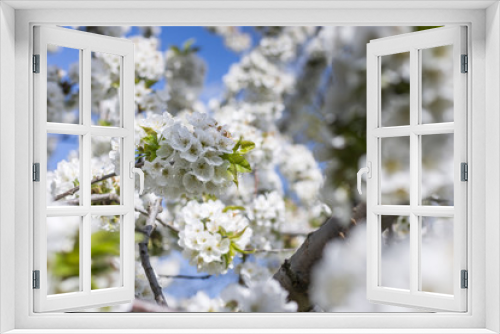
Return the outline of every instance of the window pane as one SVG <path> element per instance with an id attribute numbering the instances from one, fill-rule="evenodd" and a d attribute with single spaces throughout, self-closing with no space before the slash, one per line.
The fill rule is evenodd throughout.
<path id="1" fill-rule="evenodd" d="M 61 47 L 49 44 L 47 47 L 47 121 L 51 122 L 79 124 L 79 94 L 80 88 L 79 84 L 80 76 L 80 67 L 79 62 L 80 54 L 80 50 L 65 47 Z"/>
<path id="2" fill-rule="evenodd" d="M 81 291 L 79 275 L 80 269 L 80 241 L 79 243 L 81 217 L 47 217 L 47 224 L 47 294 L 56 294 Z"/>
<path id="3" fill-rule="evenodd" d="M 93 290 L 121 286 L 120 257 L 120 216 L 92 216 L 91 229 L 92 233 L 91 240 L 91 284 Z"/>
<path id="4" fill-rule="evenodd" d="M 80 169 L 79 152 L 79 136 L 75 135 L 57 134 L 47 134 L 47 206 L 54 206 L 80 205 L 79 192 L 78 186 L 79 186 Z"/>
<path id="5" fill-rule="evenodd" d="M 422 85 L 421 90 L 422 116 L 421 114 L 422 123 L 429 123 L 450 122 L 454 121 L 453 108 L 453 45 L 439 47 L 421 50 L 421 75 Z"/>
<path id="6" fill-rule="evenodd" d="M 409 276 L 410 272 L 410 221 L 408 216 L 380 216 L 381 236 L 380 255 L 381 253 L 380 266 L 380 280 L 379 285 L 384 287 L 404 289 L 409 290 L 410 284 Z"/>
<path id="7" fill-rule="evenodd" d="M 91 142 L 92 161 L 91 170 L 91 199 L 92 205 L 120 205 L 120 171 L 121 163 L 120 159 L 121 147 L 121 139 L 113 137 L 93 136 Z"/>
<path id="8" fill-rule="evenodd" d="M 421 217 L 421 291 L 449 294 L 453 294 L 453 218 Z"/>
<path id="9" fill-rule="evenodd" d="M 452 206 L 454 203 L 454 155 L 453 151 L 454 147 L 454 134 L 440 134 L 438 135 L 426 135 L 421 137 L 422 147 L 422 186 L 421 191 L 422 201 L 422 205 L 433 205 Z"/>
<path id="10" fill-rule="evenodd" d="M 381 138 L 381 178 L 380 182 L 381 192 L 381 205 L 409 205 L 410 177 L 409 159 L 410 145 L 410 141 L 409 137 L 395 137 L 393 138 Z"/>
<path id="11" fill-rule="evenodd" d="M 410 113 L 410 52 L 403 52 L 403 53 L 381 56 L 381 85 L 381 122 L 383 127 L 390 126 L 394 126 L 409 125 Z"/>
<path id="12" fill-rule="evenodd" d="M 120 127 L 120 115 L 121 111 L 120 102 L 120 90 L 121 56 L 111 54 L 96 52 L 92 52 L 91 65 L 91 117 L 93 125 Z"/>

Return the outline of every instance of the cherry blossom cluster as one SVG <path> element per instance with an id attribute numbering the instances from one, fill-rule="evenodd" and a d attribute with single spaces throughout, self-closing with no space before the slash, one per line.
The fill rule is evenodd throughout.
<path id="1" fill-rule="evenodd" d="M 203 89 L 205 74 L 207 70 L 207 66 L 204 60 L 197 55 L 197 49 L 191 45 L 195 40 L 188 40 L 184 45 L 182 49 L 175 47 L 168 49 L 165 53 L 165 77 L 167 81 L 166 89 L 170 97 L 168 105 L 168 110 L 174 115 L 179 112 L 185 110 L 193 110 L 193 104 L 195 104 L 202 89 Z"/>
<path id="2" fill-rule="evenodd" d="M 245 159 L 236 150 L 237 141 L 233 140 L 226 126 L 222 126 L 206 114 L 196 112 L 187 116 L 187 122 L 176 120 L 168 113 L 161 115 L 150 115 L 145 119 L 138 122 L 136 137 L 136 146 L 141 157 L 145 158 L 143 169 L 145 176 L 145 190 L 169 198 L 177 198 L 183 194 L 189 195 L 210 194 L 216 195 L 231 185 L 233 181 L 237 183 L 237 172 L 242 172 L 244 168 L 251 170 Z"/>
<path id="3" fill-rule="evenodd" d="M 266 194 L 258 195 L 253 201 L 247 211 L 251 224 L 252 229 L 254 233 L 252 237 L 252 242 L 257 248 L 264 249 L 280 248 L 282 246 L 277 235 L 285 222 L 285 203 L 282 195 L 275 191 Z"/>
<path id="4" fill-rule="evenodd" d="M 298 27 L 291 26 L 287 27 L 284 27 L 282 33 L 272 36 L 265 36 L 260 40 L 259 48 L 263 55 L 270 59 L 281 62 L 285 62 L 290 61 L 296 58 L 300 47 L 306 40 L 312 36 L 315 30 L 315 27 L 311 26 Z"/>
<path id="5" fill-rule="evenodd" d="M 232 65 L 227 75 L 224 76 L 224 82 L 229 93 L 234 95 L 243 90 L 245 90 L 250 99 L 271 100 L 271 101 L 279 99 L 281 95 L 291 90 L 294 83 L 294 77 L 290 74 L 285 72 L 276 65 L 271 62 L 258 50 L 255 50 L 243 57 L 240 63 Z"/>
<path id="6" fill-rule="evenodd" d="M 284 176 L 290 181 L 292 189 L 303 203 L 311 203 L 317 200 L 320 190 L 323 184 L 323 175 L 311 151 L 306 146 L 298 144 L 286 146 L 282 155 L 282 159 L 280 163 L 280 169 Z"/>
<path id="7" fill-rule="evenodd" d="M 179 237 L 179 245 L 183 250 L 183 255 L 190 260 L 190 264 L 196 267 L 199 272 L 206 272 L 210 274 L 217 274 L 226 273 L 228 269 L 233 267 L 233 258 L 238 254 L 244 254 L 252 236 L 252 231 L 249 227 L 249 221 L 237 210 L 226 206 L 219 200 L 202 203 L 193 200 L 187 203 L 182 209 L 176 220 L 176 223 L 180 230 Z"/>

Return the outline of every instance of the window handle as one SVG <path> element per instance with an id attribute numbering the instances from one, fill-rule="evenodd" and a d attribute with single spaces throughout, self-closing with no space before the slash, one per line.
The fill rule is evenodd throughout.
<path id="1" fill-rule="evenodd" d="M 130 175 L 129 175 L 131 179 L 134 179 L 136 173 L 139 177 L 139 194 L 143 195 L 144 185 L 144 171 L 143 173 L 142 169 L 138 168 L 135 167 L 135 161 L 131 161 L 129 164 L 129 171 Z"/>
<path id="2" fill-rule="evenodd" d="M 361 184 L 361 180 L 362 174 L 366 173 L 367 174 L 367 178 L 371 178 L 372 174 L 371 173 L 371 162 L 367 162 L 367 167 L 364 167 L 360 169 L 357 173 L 357 189 L 360 195 L 362 194 Z"/>

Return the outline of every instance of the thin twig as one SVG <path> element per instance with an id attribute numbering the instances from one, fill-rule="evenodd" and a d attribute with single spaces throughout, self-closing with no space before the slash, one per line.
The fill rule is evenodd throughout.
<path id="1" fill-rule="evenodd" d="M 187 275 L 157 275 L 163 278 L 178 279 L 188 279 L 192 280 L 197 279 L 204 280 L 208 279 L 212 277 L 212 275 L 193 276 Z"/>
<path id="2" fill-rule="evenodd" d="M 162 199 L 160 198 L 155 201 L 155 202 L 150 208 L 150 214 L 147 220 L 146 224 L 144 228 L 144 236 L 143 240 L 139 244 L 139 248 L 141 263 L 143 267 L 156 301 L 158 305 L 167 307 L 168 306 L 162 291 L 162 289 L 158 282 L 154 271 L 151 265 L 149 256 L 148 245 L 150 237 L 156 225 L 156 218 L 162 207 Z"/>
<path id="3" fill-rule="evenodd" d="M 55 196 L 54 202 L 55 201 L 57 201 L 69 195 L 74 195 L 78 190 L 79 192 L 80 186 L 75 186 L 77 187 L 72 188 L 65 192 Z M 97 183 L 112 177 L 116 176 L 116 174 L 114 171 L 113 173 L 107 174 L 97 178 L 91 181 L 91 184 Z"/>
<path id="4" fill-rule="evenodd" d="M 114 201 L 120 203 L 120 196 L 114 193 L 107 193 L 105 194 L 92 194 L 91 197 L 91 201 Z M 80 198 L 75 198 L 77 199 L 74 199 L 62 202 L 63 204 L 72 205 L 78 205 L 80 202 Z"/>
<path id="5" fill-rule="evenodd" d="M 173 232 L 178 233 L 179 233 L 179 230 L 173 226 L 170 225 L 165 222 L 158 217 L 156 217 L 156 221 L 160 223 L 161 225 L 166 227 L 172 230 Z M 135 207 L 135 211 L 136 211 L 146 216 L 149 216 L 148 212 L 147 212 L 144 210 L 137 207 Z"/>
<path id="6" fill-rule="evenodd" d="M 297 248 L 285 248 L 283 249 L 268 249 L 270 250 L 264 249 L 247 249 L 246 251 L 252 252 L 255 253 L 278 253 L 289 252 L 293 252 L 297 250 Z"/>

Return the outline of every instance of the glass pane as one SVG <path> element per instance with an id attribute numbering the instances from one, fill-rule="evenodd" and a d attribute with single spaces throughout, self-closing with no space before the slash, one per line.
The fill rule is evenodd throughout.
<path id="1" fill-rule="evenodd" d="M 410 52 L 401 53 L 383 56 L 380 57 L 381 61 L 381 120 L 383 127 L 394 126 L 409 125 L 410 115 Z"/>
<path id="2" fill-rule="evenodd" d="M 410 282 L 409 278 L 410 272 L 410 221 L 408 216 L 380 216 L 381 228 L 381 247 L 380 252 L 381 256 L 380 263 L 380 286 L 394 288 L 405 289 L 409 290 L 410 286 Z"/>
<path id="3" fill-rule="evenodd" d="M 80 54 L 80 50 L 65 47 L 61 47 L 49 44 L 47 47 L 47 121 L 51 122 L 79 124 L 79 93 L 80 67 L 79 62 Z"/>
<path id="4" fill-rule="evenodd" d="M 91 142 L 92 165 L 91 166 L 91 201 L 92 205 L 120 205 L 120 170 L 121 164 L 120 160 L 121 152 L 121 139 L 113 137 L 93 136 Z"/>
<path id="5" fill-rule="evenodd" d="M 439 47 L 421 50 L 421 75 L 422 85 L 421 90 L 422 116 L 421 114 L 422 123 L 428 123 L 451 122 L 454 120 L 453 109 L 453 70 L 454 66 L 453 55 L 453 45 Z"/>
<path id="6" fill-rule="evenodd" d="M 47 293 L 50 294 L 56 294 L 81 291 L 79 275 L 80 267 L 80 244 L 79 242 L 81 217 L 47 217 Z"/>
<path id="7" fill-rule="evenodd" d="M 421 217 L 421 288 L 422 291 L 448 294 L 453 294 L 453 218 Z"/>
<path id="8" fill-rule="evenodd" d="M 106 288 L 117 287 L 121 286 L 120 259 L 120 216 L 92 216 L 91 227 L 92 234 L 91 239 L 91 285 L 93 290 Z"/>
<path id="9" fill-rule="evenodd" d="M 93 125 L 120 127 L 120 84 L 121 62 L 122 56 L 97 52 L 92 52 L 91 61 L 91 119 Z"/>
<path id="10" fill-rule="evenodd" d="M 392 138 L 381 138 L 381 178 L 380 182 L 381 192 L 381 205 L 409 205 L 410 177 L 409 156 L 410 148 L 410 141 L 409 137 L 394 137 Z"/>
<path id="11" fill-rule="evenodd" d="M 57 134 L 47 134 L 47 206 L 54 206 L 80 205 L 79 194 L 79 174 L 80 170 L 79 155 L 79 136 L 75 135 Z"/>
<path id="12" fill-rule="evenodd" d="M 454 147 L 454 134 L 440 134 L 438 135 L 426 135 L 421 137 L 422 147 L 422 185 L 421 192 L 422 200 L 422 205 L 431 205 L 454 206 L 454 155 L 453 151 Z"/>

